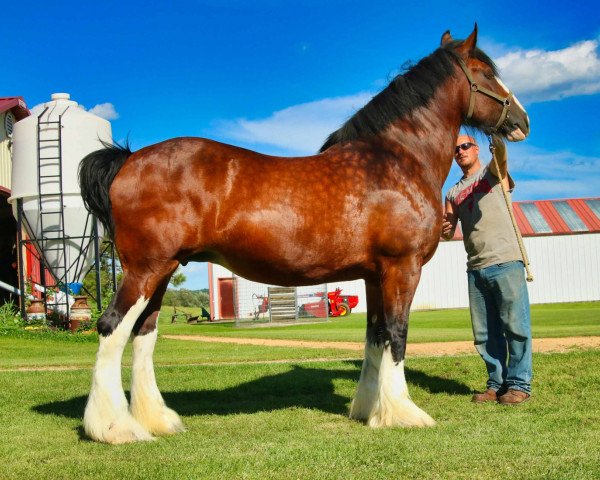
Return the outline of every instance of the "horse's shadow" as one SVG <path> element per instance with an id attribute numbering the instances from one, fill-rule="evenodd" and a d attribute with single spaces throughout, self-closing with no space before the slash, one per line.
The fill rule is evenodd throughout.
<path id="1" fill-rule="evenodd" d="M 336 392 L 335 381 L 342 380 L 357 382 L 360 375 L 360 362 L 350 362 L 356 365 L 356 369 L 331 369 L 309 368 L 296 364 L 288 371 L 266 376 L 231 387 L 217 390 L 167 391 L 162 393 L 167 405 L 184 416 L 202 415 L 226 415 L 240 413 L 253 413 L 297 407 L 302 408 L 317 409 L 327 413 L 346 414 L 351 398 Z M 455 380 L 430 375 L 422 371 L 406 368 L 405 373 L 409 387 L 416 385 L 431 393 L 467 394 L 471 391 L 466 385 Z M 44 414 L 58 415 L 71 418 L 81 418 L 85 407 L 86 396 L 79 396 L 66 400 L 47 403 L 33 407 L 34 411 Z"/>

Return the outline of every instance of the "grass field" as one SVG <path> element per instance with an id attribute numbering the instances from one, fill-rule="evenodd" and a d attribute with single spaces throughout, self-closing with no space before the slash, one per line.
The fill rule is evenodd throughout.
<path id="1" fill-rule="evenodd" d="M 90 381 L 90 370 L 0 372 L 1 478 L 30 479 L 84 479 L 88 478 L 137 479 L 159 478 L 164 479 L 365 479 L 420 478 L 598 478 L 600 474 L 600 408 L 597 401 L 600 379 L 596 372 L 600 359 L 599 351 L 535 356 L 534 396 L 529 403 L 514 408 L 495 405 L 475 405 L 469 402 L 470 393 L 481 386 L 483 375 L 481 362 L 476 356 L 408 359 L 407 376 L 413 399 L 439 422 L 436 427 L 425 429 L 371 429 L 348 419 L 346 414 L 359 374 L 359 361 L 334 361 L 306 363 L 184 366 L 158 366 L 157 377 L 167 403 L 179 411 L 188 428 L 186 433 L 143 444 L 108 446 L 86 441 L 81 432 L 81 418 Z M 125 384 L 128 380 L 129 369 L 125 370 Z"/>
<path id="2" fill-rule="evenodd" d="M 476 355 L 433 358 L 409 358 L 406 362 L 407 379 L 413 400 L 437 420 L 438 426 L 425 429 L 371 429 L 346 418 L 360 372 L 360 362 L 355 352 L 160 340 L 155 354 L 157 379 L 167 403 L 180 413 L 189 431 L 150 443 L 110 446 L 87 441 L 80 426 L 97 345 L 94 337 L 72 339 L 62 336 L 22 337 L 0 335 L 0 479 L 345 479 L 442 478 L 587 479 L 600 478 L 600 407 L 598 403 L 600 350 L 534 355 L 533 398 L 522 406 L 474 405 L 469 400 L 472 392 L 482 388 L 485 380 L 484 365 Z M 161 332 L 361 341 L 364 335 L 364 315 L 352 318 L 316 325 L 274 328 L 236 329 L 229 325 L 170 325 L 168 317 L 161 320 Z M 566 334 L 599 334 L 599 303 L 534 307 L 534 329 L 551 335 L 554 324 L 560 337 Z M 434 333 L 443 325 L 458 339 L 469 339 L 468 311 L 421 312 L 412 318 L 411 337 L 440 340 Z M 20 370 L 16 368 L 55 365 L 74 367 L 67 371 Z M 124 368 L 124 386 L 128 389 L 130 368 Z M 124 365 L 130 365 L 130 349 L 124 356 Z M 321 332 L 336 338 L 313 337 Z"/>
<path id="3" fill-rule="evenodd" d="M 234 323 L 216 323 L 212 324 L 205 322 L 194 325 L 187 325 L 182 321 L 171 325 L 172 307 L 162 307 L 160 321 L 160 333 L 212 335 L 261 338 L 265 336 L 269 338 L 326 341 L 363 341 L 365 336 L 366 314 L 362 313 L 353 314 L 344 318 L 332 318 L 328 321 L 306 325 L 250 328 L 246 327 L 237 328 Z M 535 338 L 600 335 L 600 302 L 582 302 L 580 303 L 532 305 L 531 309 L 533 334 Z M 472 333 L 468 308 L 429 311 L 415 311 L 410 314 L 409 342 L 416 342 L 472 340 Z M 185 309 L 194 314 L 198 314 L 198 309 Z"/>

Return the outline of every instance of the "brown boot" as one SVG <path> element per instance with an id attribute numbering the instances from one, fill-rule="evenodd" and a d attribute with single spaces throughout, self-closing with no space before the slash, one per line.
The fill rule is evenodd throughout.
<path id="1" fill-rule="evenodd" d="M 516 405 L 522 403 L 526 401 L 530 398 L 530 394 L 522 391 L 513 389 L 509 389 L 506 393 L 498 397 L 499 403 L 505 405 Z"/>
<path id="2" fill-rule="evenodd" d="M 472 402 L 477 403 L 495 402 L 498 400 L 496 391 L 490 388 L 488 388 L 485 392 L 481 393 L 477 393 L 472 396 Z"/>

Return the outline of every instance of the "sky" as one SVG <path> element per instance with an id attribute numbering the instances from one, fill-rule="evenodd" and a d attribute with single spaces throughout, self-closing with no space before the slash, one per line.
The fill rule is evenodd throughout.
<path id="1" fill-rule="evenodd" d="M 476 21 L 479 29 L 478 45 L 498 64 L 503 79 L 527 109 L 531 122 L 531 135 L 522 143 L 508 145 L 509 168 L 517 184 L 513 199 L 526 200 L 600 196 L 600 18 L 597 1 L 492 2 L 434 0 L 430 2 L 309 0 L 101 1 L 25 1 L 3 3 L 4 32 L 0 46 L 4 67 L 0 82 L 0 96 L 23 96 L 30 109 L 49 101 L 51 93 L 68 92 L 81 106 L 111 121 L 115 141 L 129 140 L 134 150 L 176 136 L 201 136 L 275 155 L 310 155 L 318 150 L 325 138 L 407 66 L 437 49 L 442 35 L 448 28 L 456 39 L 468 37 Z M 183 271 L 187 278 L 184 288 L 207 288 L 207 265 L 190 263 Z M 452 168 L 444 191 L 461 177 L 456 166 Z"/>

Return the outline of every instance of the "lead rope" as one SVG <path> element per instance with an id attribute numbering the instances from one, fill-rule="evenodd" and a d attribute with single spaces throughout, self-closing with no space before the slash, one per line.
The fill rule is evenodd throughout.
<path id="1" fill-rule="evenodd" d="M 498 163 L 496 158 L 495 151 L 492 141 L 492 137 L 488 135 L 489 147 L 496 170 L 499 176 L 499 181 L 505 202 L 512 224 L 517 240 L 527 276 L 526 277 L 527 282 L 533 282 L 533 276 L 529 267 L 529 261 L 522 238 L 521 234 L 518 228 L 517 224 L 507 191 L 503 181 L 502 180 Z"/>

